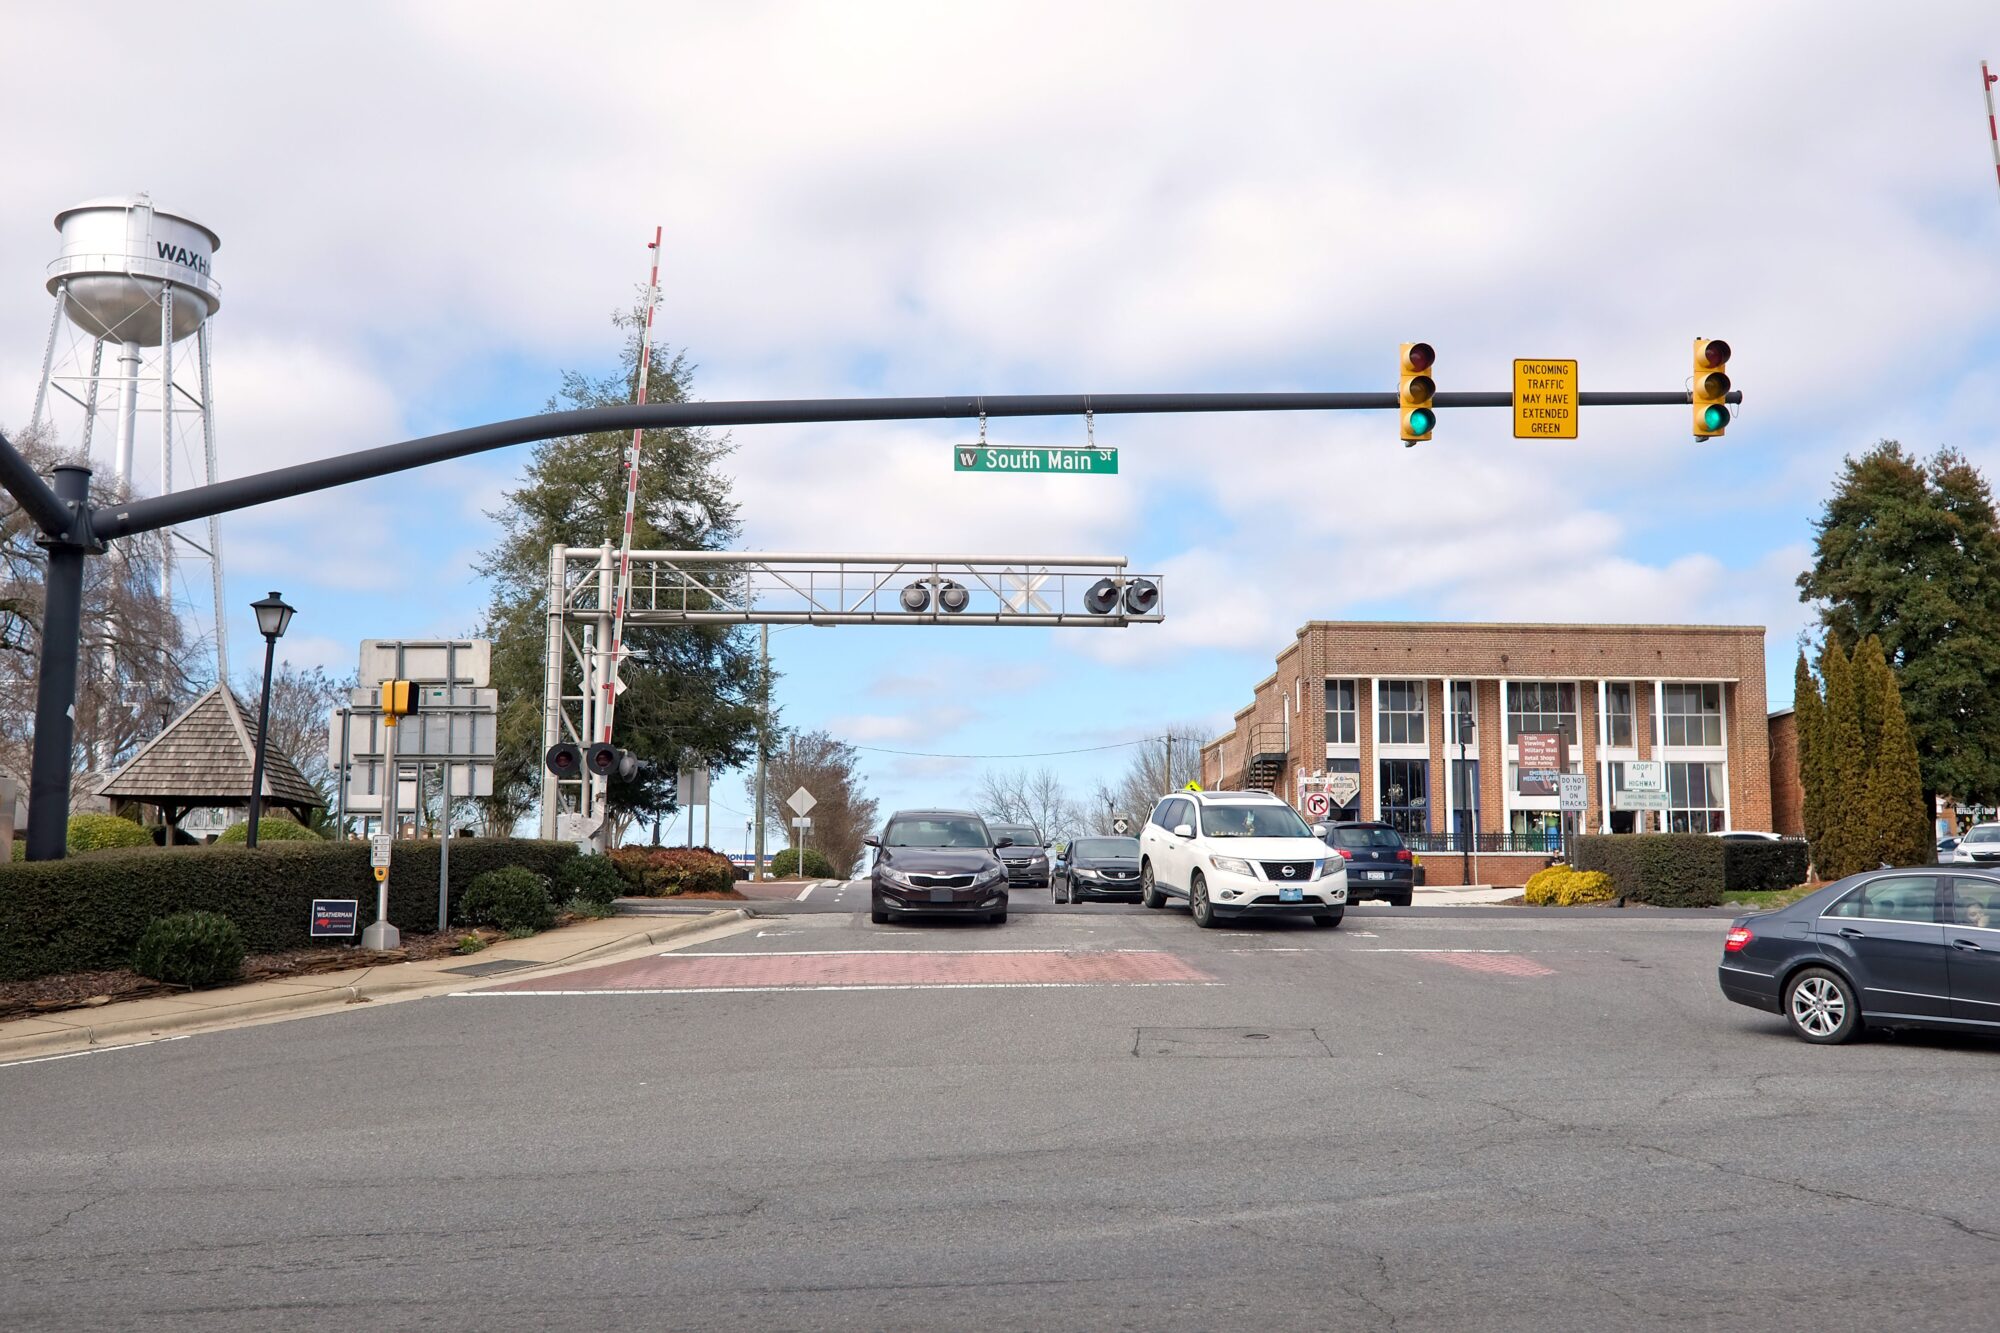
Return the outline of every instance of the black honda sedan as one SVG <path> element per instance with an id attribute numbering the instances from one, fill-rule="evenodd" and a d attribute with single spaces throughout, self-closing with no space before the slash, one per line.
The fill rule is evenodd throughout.
<path id="1" fill-rule="evenodd" d="M 1008 911 L 1008 871 L 997 853 L 1012 842 L 1005 835 L 996 839 L 980 815 L 961 811 L 921 810 L 894 813 L 881 837 L 868 836 L 864 843 L 877 850 L 871 873 L 871 920 L 882 925 L 899 916 L 915 914 L 977 915 L 996 924 L 1006 922 Z"/>
<path id="2" fill-rule="evenodd" d="M 1849 1041 L 1867 1027 L 1939 1027 L 2000 1036 L 2000 873 L 1960 873 L 1956 867 L 1875 870 L 1846 878 L 1776 911 L 1737 918 L 1727 933 L 1718 976 L 1724 995 L 1735 1002 L 1784 1015 L 1797 1035 L 1809 1042 L 1827 1044 Z"/>
<path id="3" fill-rule="evenodd" d="M 1053 895 L 1055 901 L 1072 903 L 1095 899 L 1121 899 L 1137 901 L 1140 895 L 1139 840 L 1129 837 L 1091 837 L 1077 839 L 1070 844 L 1054 868 Z"/>

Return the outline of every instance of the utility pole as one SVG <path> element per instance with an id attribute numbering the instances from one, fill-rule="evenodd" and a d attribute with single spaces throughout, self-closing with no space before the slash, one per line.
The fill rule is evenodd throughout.
<path id="1" fill-rule="evenodd" d="M 767 795 L 766 791 L 768 735 L 770 722 L 769 655 L 769 624 L 760 625 L 760 665 L 759 669 L 760 709 L 755 780 L 755 856 L 753 866 L 753 882 L 761 882 L 765 865 L 767 826 Z"/>

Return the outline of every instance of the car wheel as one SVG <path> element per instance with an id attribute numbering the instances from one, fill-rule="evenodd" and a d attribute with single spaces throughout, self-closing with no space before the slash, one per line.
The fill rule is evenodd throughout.
<path id="1" fill-rule="evenodd" d="M 1411 907 L 1413 900 L 1413 891 L 1406 891 L 1399 894 L 1393 894 L 1388 897 L 1388 904 L 1397 907 Z"/>
<path id="2" fill-rule="evenodd" d="M 1785 991 L 1785 1013 L 1797 1036 L 1812 1044 L 1837 1044 L 1850 1040 L 1860 1032 L 1862 1023 L 1856 996 L 1851 986 L 1837 973 L 1821 968 L 1806 968 L 1790 980 Z"/>
<path id="3" fill-rule="evenodd" d="M 873 924 L 880 925 L 887 924 L 891 921 L 890 914 L 879 907 L 874 907 L 871 911 L 871 920 Z"/>
<path id="4" fill-rule="evenodd" d="M 1336 928 L 1340 926 L 1344 918 L 1344 914 L 1344 910 L 1326 913 L 1315 913 L 1312 918 L 1315 926 L 1325 928 Z"/>
<path id="5" fill-rule="evenodd" d="M 1140 883 L 1141 901 L 1146 908 L 1156 910 L 1164 907 L 1165 900 L 1158 890 L 1150 861 L 1142 864 Z"/>
<path id="6" fill-rule="evenodd" d="M 1192 877 L 1190 887 L 1190 902 L 1191 912 L 1196 925 L 1203 929 L 1213 928 L 1217 923 L 1206 885 L 1205 877 L 1197 870 Z"/>
<path id="7" fill-rule="evenodd" d="M 991 924 L 998 925 L 1004 925 L 1008 919 L 1008 911 L 1004 909 L 990 914 L 988 919 Z"/>

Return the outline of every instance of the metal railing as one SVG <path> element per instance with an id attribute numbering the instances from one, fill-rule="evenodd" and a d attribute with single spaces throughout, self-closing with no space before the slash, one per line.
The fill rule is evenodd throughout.
<path id="1" fill-rule="evenodd" d="M 1456 853 L 1471 851 L 1483 854 L 1521 854 L 1560 855 L 1565 841 L 1559 831 L 1552 830 L 1543 832 L 1482 832 L 1471 836 L 1453 833 L 1435 834 L 1405 834 L 1405 844 L 1418 853 Z"/>
<path id="2" fill-rule="evenodd" d="M 1284 726 L 1280 724 L 1261 724 L 1251 728 L 1247 752 L 1252 761 L 1261 755 L 1285 756 L 1289 753 Z"/>

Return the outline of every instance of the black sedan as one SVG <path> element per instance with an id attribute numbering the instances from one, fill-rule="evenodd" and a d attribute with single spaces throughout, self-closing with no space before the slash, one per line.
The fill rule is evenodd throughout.
<path id="1" fill-rule="evenodd" d="M 1139 840 L 1129 837 L 1093 837 L 1074 840 L 1054 865 L 1053 895 L 1056 902 L 1074 903 L 1094 899 L 1120 899 L 1137 901 L 1140 895 Z"/>
<path id="2" fill-rule="evenodd" d="M 976 915 L 997 924 L 1006 922 L 1008 911 L 1008 872 L 997 852 L 1011 843 L 1005 836 L 996 839 L 980 816 L 965 811 L 921 810 L 894 813 L 881 837 L 866 837 L 865 844 L 877 850 L 871 873 L 871 920 L 882 925 L 897 917 L 915 914 Z"/>
<path id="3" fill-rule="evenodd" d="M 1849 1041 L 1867 1026 L 1948 1028 L 2000 1036 L 2000 873 L 1955 873 L 1956 867 L 1881 870 L 1850 876 L 1777 911 L 1737 918 L 1727 933 L 1718 979 L 1727 999 L 1785 1016 L 1798 1036 L 1811 1043 L 1828 1044 Z"/>

